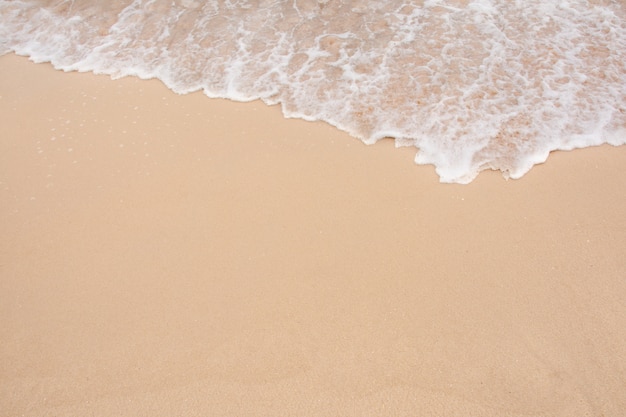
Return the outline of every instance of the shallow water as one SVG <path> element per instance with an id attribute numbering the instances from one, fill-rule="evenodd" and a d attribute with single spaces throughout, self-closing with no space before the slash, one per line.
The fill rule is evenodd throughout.
<path id="1" fill-rule="evenodd" d="M 0 54 L 14 51 L 38 62 L 50 61 L 56 68 L 109 74 L 115 77 L 130 75 L 159 79 L 179 94 L 203 89 L 208 96 L 246 101 L 260 98 L 269 104 L 281 104 L 285 116 L 325 121 L 369 143 L 391 136 L 400 145 L 417 147 L 416 163 L 434 165 L 443 182 L 470 182 L 482 169 L 497 169 L 516 179 L 547 158 L 549 151 L 607 144 L 626 145 L 626 6 L 623 1 L 449 0 L 406 1 L 340 0 L 241 1 L 157 0 L 70 1 L 54 0 L 0 0 Z"/>

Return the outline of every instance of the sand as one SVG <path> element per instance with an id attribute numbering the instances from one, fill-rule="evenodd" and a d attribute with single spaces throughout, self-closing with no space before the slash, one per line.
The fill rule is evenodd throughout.
<path id="1" fill-rule="evenodd" d="M 209 99 L 199 93 L 178 97 L 159 82 L 55 71 L 49 64 L 33 64 L 23 57 L 0 56 L 0 416 L 620 416 L 626 408 L 626 175 L 626 147 L 605 146 L 555 154 L 520 180 L 505 181 L 497 172 L 484 172 L 470 186 L 440 184 L 432 166 L 415 166 L 413 149 L 395 149 L 390 140 L 369 147 L 326 124 L 284 119 L 278 107 Z"/>

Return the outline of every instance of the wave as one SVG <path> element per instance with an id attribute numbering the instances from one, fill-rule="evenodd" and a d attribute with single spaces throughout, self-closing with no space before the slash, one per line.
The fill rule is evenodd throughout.
<path id="1" fill-rule="evenodd" d="M 14 52 L 66 71 L 90 71 L 115 77 L 131 76 L 159 79 L 178 94 L 202 90 L 206 95 L 242 101 L 260 99 L 271 105 L 280 104 L 286 117 L 325 121 L 370 144 L 389 136 L 399 145 L 417 147 L 416 163 L 434 165 L 443 182 L 469 183 L 483 169 L 501 170 L 505 177 L 519 178 L 535 164 L 545 161 L 549 152 L 603 144 L 626 145 L 626 6 L 621 2 L 605 0 L 586 1 L 434 0 L 419 1 L 327 0 L 210 0 L 128 0 L 98 1 L 0 0 L 0 53 Z"/>

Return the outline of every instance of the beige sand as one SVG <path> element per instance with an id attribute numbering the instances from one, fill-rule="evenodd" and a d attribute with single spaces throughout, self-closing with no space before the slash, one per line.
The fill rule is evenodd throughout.
<path id="1" fill-rule="evenodd" d="M 433 168 L 413 165 L 414 150 L 394 148 L 390 141 L 369 147 L 325 124 L 283 119 L 278 108 L 208 99 L 201 94 L 177 96 L 157 82 L 62 72 L 14 56 L 0 57 L 0 416 L 620 416 L 626 408 L 626 147 L 602 147 L 555 154 L 519 181 L 504 181 L 499 173 L 486 172 L 468 186 L 439 184 Z"/>

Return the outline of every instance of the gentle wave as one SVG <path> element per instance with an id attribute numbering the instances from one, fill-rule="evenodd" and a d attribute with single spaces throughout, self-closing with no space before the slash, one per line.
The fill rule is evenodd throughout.
<path id="1" fill-rule="evenodd" d="M 96 72 L 118 77 L 132 75 L 144 78 L 159 78 L 171 89 L 182 94 L 202 89 L 208 96 L 244 101 L 261 99 L 270 104 L 281 104 L 285 116 L 325 121 L 371 144 L 384 137 L 395 137 L 397 145 L 418 147 L 416 163 L 434 165 L 443 182 L 469 183 L 482 169 L 500 169 L 506 177 L 519 178 L 552 151 L 603 144 L 626 145 L 626 7 L 622 2 L 606 0 L 583 1 L 441 0 L 414 1 L 332 0 L 247 1 L 141 0 L 84 1 L 0 0 L 0 54 L 10 52 L 29 56 L 36 62 L 50 61 L 58 69 Z"/>

